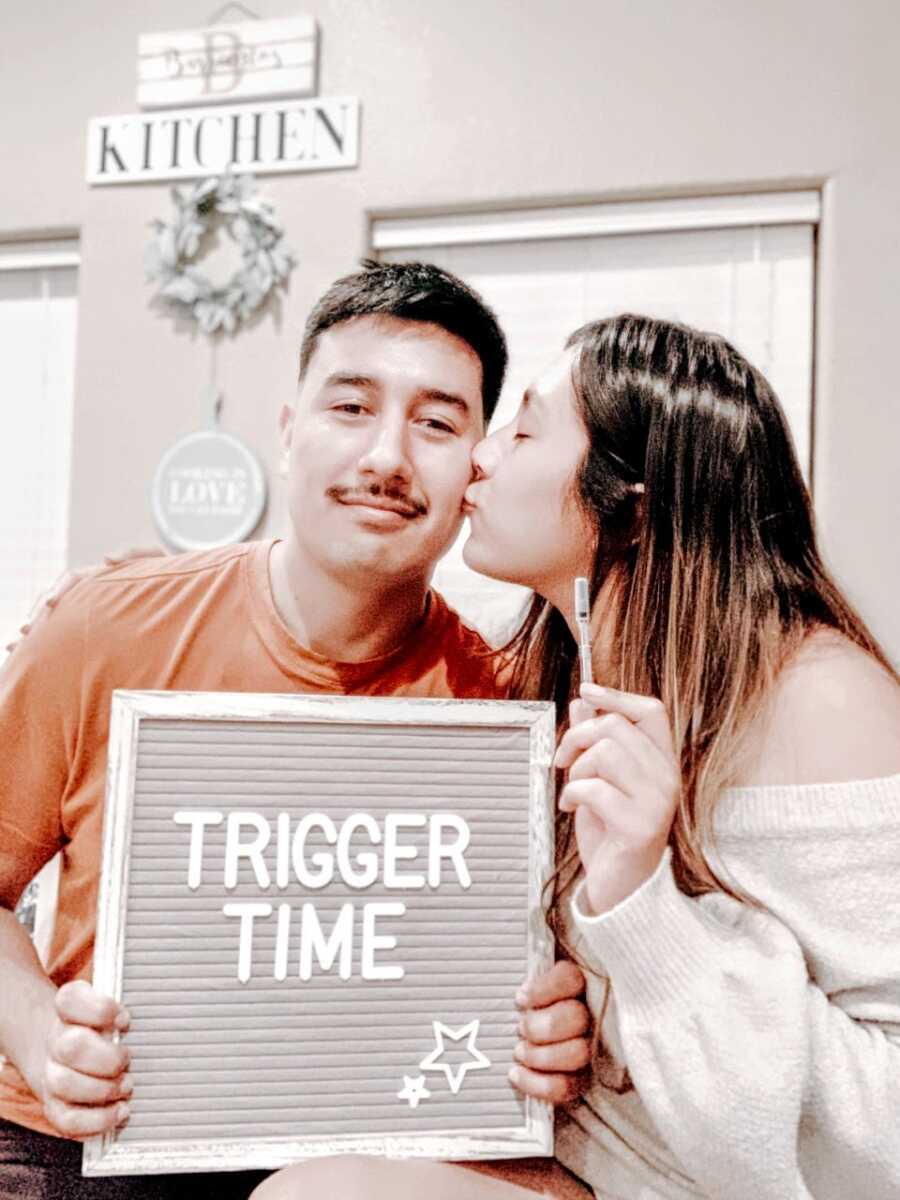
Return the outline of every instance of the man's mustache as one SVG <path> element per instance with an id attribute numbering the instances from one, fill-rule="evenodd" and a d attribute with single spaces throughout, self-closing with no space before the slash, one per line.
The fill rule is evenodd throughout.
<path id="1" fill-rule="evenodd" d="M 378 499 L 395 504 L 407 511 L 412 516 L 424 516 L 428 511 L 428 506 L 424 501 L 408 494 L 403 488 L 386 484 L 374 483 L 364 488 L 333 486 L 326 489 L 326 496 L 341 503 L 349 504 L 358 503 L 364 504 L 371 499 Z"/>

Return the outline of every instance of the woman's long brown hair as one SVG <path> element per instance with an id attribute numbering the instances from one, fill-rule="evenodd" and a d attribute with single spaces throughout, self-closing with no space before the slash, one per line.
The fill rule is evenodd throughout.
<path id="1" fill-rule="evenodd" d="M 818 552 L 811 506 L 782 409 L 766 380 L 724 338 L 660 320 L 625 315 L 584 325 L 566 343 L 577 350 L 572 384 L 590 444 L 575 483 L 576 497 L 598 531 L 591 599 L 604 586 L 604 612 L 592 614 L 607 653 L 595 666 L 599 681 L 624 690 L 660 697 L 668 711 L 682 774 L 682 797 L 670 836 L 676 880 L 692 896 L 716 889 L 737 894 L 709 863 L 713 813 L 720 792 L 734 782 L 744 749 L 782 667 L 814 628 L 837 630 L 899 679 L 874 637 L 829 574 Z M 537 596 L 510 645 L 512 695 L 555 700 L 561 724 L 575 687 L 575 646 L 562 614 Z M 565 945 L 560 906 L 579 871 L 571 817 L 559 816 L 556 868 L 547 915 Z"/>

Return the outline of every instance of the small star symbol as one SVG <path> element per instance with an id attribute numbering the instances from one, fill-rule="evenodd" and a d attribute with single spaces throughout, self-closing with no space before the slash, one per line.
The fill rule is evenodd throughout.
<path id="1" fill-rule="evenodd" d="M 465 1026 L 455 1031 L 438 1021 L 433 1021 L 436 1048 L 420 1061 L 419 1066 L 422 1070 L 439 1070 L 445 1072 L 452 1093 L 456 1094 L 460 1090 L 466 1071 L 485 1069 L 491 1065 L 490 1060 L 475 1047 L 480 1022 L 476 1019 Z M 473 1057 L 470 1061 L 464 1062 L 455 1068 L 446 1063 L 436 1061 L 445 1053 L 444 1037 L 455 1043 L 467 1037 L 466 1048 Z"/>
<path id="2" fill-rule="evenodd" d="M 405 1086 L 397 1094 L 398 1098 L 407 1100 L 411 1108 L 416 1108 L 421 1100 L 430 1098 L 431 1094 L 425 1086 L 425 1077 L 421 1075 L 414 1077 L 403 1076 Z"/>

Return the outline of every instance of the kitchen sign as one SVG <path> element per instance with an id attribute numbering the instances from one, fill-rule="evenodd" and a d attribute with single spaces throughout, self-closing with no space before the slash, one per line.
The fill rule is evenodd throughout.
<path id="1" fill-rule="evenodd" d="M 140 36 L 138 63 L 138 103 L 148 112 L 93 118 L 88 127 L 86 173 L 87 183 L 97 185 L 197 178 L 226 172 L 263 174 L 352 168 L 358 164 L 360 108 L 357 97 L 316 97 L 318 45 L 315 21 L 305 17 L 215 25 L 205 29 Z"/>
<path id="2" fill-rule="evenodd" d="M 322 99 L 179 110 L 162 113 L 95 118 L 89 124 L 87 159 L 87 181 L 93 185 L 203 177 L 224 171 L 264 173 L 308 171 L 357 166 L 358 158 L 359 103 L 356 98 Z"/>
<path id="3" fill-rule="evenodd" d="M 317 42 L 316 22 L 309 16 L 272 20 L 253 20 L 198 29 L 140 35 L 138 46 L 137 104 L 141 109 L 264 99 L 280 96 L 310 97 L 316 94 Z"/>

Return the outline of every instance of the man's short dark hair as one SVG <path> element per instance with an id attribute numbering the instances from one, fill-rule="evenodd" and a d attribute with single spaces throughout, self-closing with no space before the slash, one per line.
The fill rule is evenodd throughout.
<path id="1" fill-rule="evenodd" d="M 432 264 L 417 262 L 383 264 L 364 259 L 361 270 L 337 280 L 316 303 L 306 322 L 300 353 L 299 374 L 302 380 L 314 352 L 319 336 L 333 326 L 363 316 L 385 316 L 437 325 L 469 345 L 481 362 L 483 378 L 482 393 L 485 423 L 489 421 L 497 403 L 504 378 L 508 357 L 505 337 L 493 312 L 475 291 L 454 275 Z"/>

